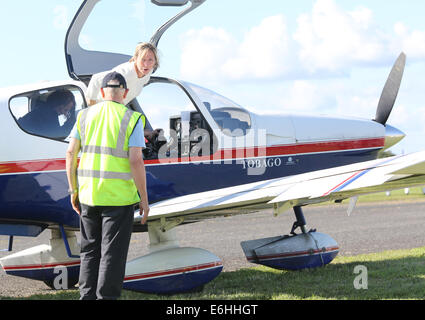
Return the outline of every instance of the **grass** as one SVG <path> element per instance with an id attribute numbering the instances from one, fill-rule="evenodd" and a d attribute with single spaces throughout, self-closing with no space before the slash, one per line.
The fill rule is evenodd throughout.
<path id="1" fill-rule="evenodd" d="M 410 201 L 425 200 L 425 196 L 422 191 L 422 187 L 414 187 L 409 189 L 409 193 L 406 195 L 404 189 L 396 190 L 392 191 L 388 197 L 385 192 L 378 193 L 365 195 L 359 197 L 358 203 L 373 202 L 401 201 Z M 343 200 L 344 203 L 350 200 Z"/>
<path id="2" fill-rule="evenodd" d="M 126 300 L 254 300 L 346 300 L 424 299 L 425 291 L 425 247 L 415 249 L 390 251 L 372 254 L 353 256 L 339 256 L 330 264 L 321 268 L 296 271 L 281 271 L 262 266 L 221 273 L 216 279 L 205 285 L 203 290 L 199 292 L 163 296 L 135 292 L 124 290 L 121 299 Z M 77 288 L 72 290 L 54 291 L 50 294 L 36 295 L 22 299 L 64 300 L 79 299 L 79 294 Z M 354 273 L 355 267 L 361 265 L 367 269 L 367 289 L 356 289 L 354 285 L 355 278 L 364 274 Z"/>

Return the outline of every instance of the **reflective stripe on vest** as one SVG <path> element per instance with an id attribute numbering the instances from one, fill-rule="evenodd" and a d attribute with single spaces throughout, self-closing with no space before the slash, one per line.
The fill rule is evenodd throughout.
<path id="1" fill-rule="evenodd" d="M 81 116 L 80 122 L 81 132 L 81 138 L 82 152 L 90 153 L 105 154 L 111 155 L 122 158 L 128 158 L 128 151 L 124 151 L 124 147 L 127 128 L 131 119 L 132 114 L 133 116 L 133 111 L 127 110 L 125 113 L 120 126 L 120 130 L 117 143 L 116 148 L 104 147 L 92 145 L 85 145 L 85 123 L 87 115 L 85 111 Z M 141 114 L 142 125 L 143 123 L 143 129 L 145 126 L 145 116 Z"/>
<path id="2" fill-rule="evenodd" d="M 81 112 L 77 121 L 77 125 L 80 132 L 82 154 L 77 172 L 80 185 L 80 202 L 89 205 L 126 205 L 135 203 L 139 201 L 136 188 L 133 182 L 128 157 L 128 137 L 134 129 L 141 114 L 130 110 L 121 105 L 111 102 L 105 102 L 101 105 L 93 106 Z M 143 126 L 145 121 L 144 116 L 142 116 Z"/>
<path id="3" fill-rule="evenodd" d="M 95 170 L 79 169 L 78 170 L 78 176 L 81 177 L 97 178 L 110 179 L 115 179 L 130 180 L 133 178 L 132 177 L 131 173 L 115 172 L 111 172 Z"/>
<path id="4" fill-rule="evenodd" d="M 94 145 L 86 145 L 85 141 L 86 137 L 85 129 L 86 125 L 87 112 L 84 112 L 81 116 L 80 122 L 81 134 L 81 138 L 82 152 L 89 153 L 106 154 L 122 158 L 128 158 L 128 151 L 124 151 L 124 147 L 126 135 L 127 128 L 129 124 L 133 111 L 127 109 L 121 121 L 116 148 L 98 146 Z"/>

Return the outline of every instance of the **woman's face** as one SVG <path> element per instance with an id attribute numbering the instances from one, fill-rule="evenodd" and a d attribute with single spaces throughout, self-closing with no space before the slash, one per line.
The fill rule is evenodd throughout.
<path id="1" fill-rule="evenodd" d="M 144 52 L 138 56 L 136 60 L 136 64 L 137 72 L 139 77 L 142 77 L 149 73 L 152 69 L 156 63 L 156 61 L 154 53 L 150 50 L 145 50 L 145 52 Z"/>

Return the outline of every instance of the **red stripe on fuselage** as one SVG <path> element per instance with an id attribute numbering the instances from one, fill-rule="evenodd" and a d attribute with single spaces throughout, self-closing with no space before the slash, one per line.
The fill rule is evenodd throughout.
<path id="1" fill-rule="evenodd" d="M 66 163 L 66 159 L 44 159 L 42 160 L 23 161 L 11 162 L 6 162 L 0 163 L 0 174 L 13 173 L 40 172 L 38 171 L 50 171 L 65 170 Z"/>
<path id="2" fill-rule="evenodd" d="M 198 157 L 175 158 L 165 159 L 146 160 L 145 164 L 183 163 L 203 161 L 225 160 L 262 157 L 271 157 L 313 153 L 330 152 L 344 151 L 360 149 L 383 148 L 385 141 L 385 137 L 380 138 L 365 139 L 351 140 L 346 140 L 319 142 L 299 144 L 281 145 L 265 147 L 224 149 L 219 150 L 213 154 L 208 156 Z"/>
<path id="3" fill-rule="evenodd" d="M 77 261 L 63 262 L 50 263 L 33 265 L 21 265 L 7 266 L 3 266 L 3 268 L 6 272 L 9 271 L 18 271 L 22 270 L 39 269 L 45 269 L 52 268 L 60 266 L 65 266 L 67 267 L 80 265 L 80 260 Z"/>
<path id="4" fill-rule="evenodd" d="M 171 158 L 150 160 L 145 160 L 145 165 L 164 164 L 169 164 L 186 163 L 200 161 L 229 160 L 247 158 L 284 156 L 289 155 L 315 153 L 344 151 L 360 149 L 383 148 L 385 138 L 380 138 L 353 140 L 348 140 L 332 141 L 297 144 L 272 146 L 266 147 L 223 149 L 219 150 L 212 155 L 201 157 Z M 66 163 L 65 159 L 44 159 L 40 160 L 34 160 L 10 162 L 6 162 L 0 163 L 0 174 L 24 173 L 33 172 L 56 171 L 65 170 Z"/>

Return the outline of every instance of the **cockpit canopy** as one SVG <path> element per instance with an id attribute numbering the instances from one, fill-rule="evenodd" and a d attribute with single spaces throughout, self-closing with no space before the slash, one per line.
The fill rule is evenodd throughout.
<path id="1" fill-rule="evenodd" d="M 218 126 L 226 135 L 233 136 L 242 136 L 246 134 L 247 130 L 251 128 L 251 117 L 249 112 L 231 100 L 211 90 L 195 85 L 196 84 L 185 83 L 185 85 L 191 88 L 194 93 L 198 96 Z"/>

